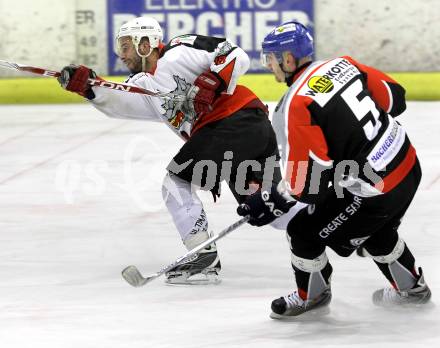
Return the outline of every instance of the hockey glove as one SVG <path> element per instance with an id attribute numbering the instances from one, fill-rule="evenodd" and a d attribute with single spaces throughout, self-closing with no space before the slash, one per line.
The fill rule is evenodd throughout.
<path id="1" fill-rule="evenodd" d="M 194 82 L 193 86 L 189 90 L 187 93 L 188 100 L 192 101 L 195 113 L 199 116 L 204 113 L 212 112 L 212 105 L 219 96 L 222 91 L 226 90 L 226 84 L 219 75 L 214 73 L 210 71 L 206 71 L 199 75 Z"/>
<path id="2" fill-rule="evenodd" d="M 288 212 L 290 208 L 296 204 L 296 201 L 289 201 L 278 192 L 276 184 L 273 184 L 270 191 L 260 189 L 255 193 L 247 197 L 245 201 L 237 209 L 238 215 L 243 216 L 251 215 L 250 216 L 249 224 L 256 226 L 262 226 L 271 222 L 280 216 Z"/>
<path id="3" fill-rule="evenodd" d="M 90 100 L 95 98 L 95 95 L 91 87 L 87 83 L 88 79 L 97 77 L 96 73 L 92 70 L 86 67 L 81 65 L 79 66 L 71 64 L 71 65 L 65 67 L 61 70 L 61 74 L 57 79 L 61 86 L 63 88 L 67 90 L 78 94 Z"/>

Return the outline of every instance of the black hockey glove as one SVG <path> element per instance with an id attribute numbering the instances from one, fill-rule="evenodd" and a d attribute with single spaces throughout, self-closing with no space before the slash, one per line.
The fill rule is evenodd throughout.
<path id="1" fill-rule="evenodd" d="M 61 70 L 61 74 L 57 79 L 61 86 L 63 88 L 67 90 L 78 94 L 90 100 L 94 99 L 95 95 L 90 85 L 87 84 L 88 79 L 97 77 L 96 73 L 92 70 L 86 67 L 81 65 L 79 66 L 71 64 L 71 65 L 65 67 Z"/>
<path id="2" fill-rule="evenodd" d="M 289 201 L 278 192 L 276 184 L 273 184 L 270 191 L 260 189 L 252 195 L 248 196 L 244 202 L 237 209 L 238 215 L 243 216 L 250 215 L 249 225 L 257 226 L 262 226 L 271 222 L 280 216 L 288 212 L 290 208 L 296 204 L 296 201 Z"/>

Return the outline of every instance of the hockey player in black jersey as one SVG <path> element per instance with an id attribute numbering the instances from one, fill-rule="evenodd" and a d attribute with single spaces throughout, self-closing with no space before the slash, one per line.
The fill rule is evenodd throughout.
<path id="1" fill-rule="evenodd" d="M 292 319 L 310 311 L 326 310 L 331 299 L 330 278 L 333 270 L 325 251 L 328 246 L 341 256 L 348 257 L 361 245 L 393 287 L 375 291 L 372 301 L 378 305 L 393 305 L 422 304 L 429 301 L 431 294 L 420 268 L 416 270 L 414 257 L 398 232 L 400 222 L 412 200 L 421 179 L 421 170 L 416 152 L 405 131 L 395 118 L 405 110 L 405 90 L 395 81 L 380 71 L 362 64 L 347 56 L 321 61 L 313 61 L 313 39 L 306 27 L 296 22 L 287 22 L 277 27 L 266 36 L 262 44 L 262 61 L 272 72 L 278 82 L 284 82 L 290 87 L 277 106 L 272 120 L 280 148 L 283 180 L 272 187 L 265 187 L 248 198 L 237 210 L 240 215 L 252 215 L 250 223 L 259 226 L 269 222 L 298 202 L 310 203 L 309 207 L 299 212 L 288 224 L 287 232 L 291 250 L 291 258 L 298 291 L 273 301 L 271 318 Z"/>
<path id="2" fill-rule="evenodd" d="M 243 201 L 250 184 L 259 185 L 262 181 L 266 158 L 279 159 L 275 135 L 267 116 L 267 109 L 254 93 L 245 87 L 237 84 L 237 79 L 249 69 L 249 58 L 243 50 L 225 38 L 208 37 L 194 34 L 184 35 L 174 38 L 166 45 L 162 43 L 163 34 L 159 23 L 151 17 L 140 17 L 123 24 L 119 30 L 116 40 L 117 54 L 132 73 L 126 82 L 143 88 L 171 94 L 185 99 L 166 99 L 87 86 L 87 79 L 95 73 L 84 66 L 65 67 L 59 80 L 63 88 L 84 96 L 99 110 L 111 117 L 146 120 L 166 123 L 185 143 L 169 165 L 162 187 L 163 198 L 184 244 L 188 249 L 192 249 L 209 238 L 207 216 L 195 189 L 200 186 L 213 192 L 214 197 L 219 196 L 219 185 L 222 180 L 226 180 L 239 203 Z M 220 265 L 216 247 L 212 245 L 166 274 L 168 283 L 202 283 L 217 282 Z M 244 172 L 243 186 L 237 176 L 240 163 L 250 159 L 260 165 L 260 169 Z M 198 164 L 208 161 L 215 170 L 208 178 L 209 170 Z M 279 169 L 275 168 L 274 177 L 277 182 L 282 178 Z M 288 219 L 281 219 L 276 224 L 285 225 Z M 229 167 L 222 171 L 222 163 L 227 163 Z"/>

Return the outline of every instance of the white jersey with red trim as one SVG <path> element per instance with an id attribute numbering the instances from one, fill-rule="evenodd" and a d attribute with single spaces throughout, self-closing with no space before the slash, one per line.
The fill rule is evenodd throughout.
<path id="1" fill-rule="evenodd" d="M 295 198 L 303 202 L 312 203 L 320 201 L 332 181 L 334 188 L 344 187 L 354 194 L 366 197 L 378 195 L 390 191 L 403 180 L 416 161 L 415 151 L 402 127 L 394 118 L 405 110 L 404 89 L 390 77 L 377 70 L 359 63 L 350 57 L 346 56 L 326 61 L 316 61 L 297 72 L 293 78 L 293 83 L 276 108 L 272 122 L 277 135 L 280 151 L 282 169 L 284 173 L 284 185 Z"/>
<path id="2" fill-rule="evenodd" d="M 135 86 L 159 92 L 170 93 L 178 95 L 185 95 L 198 76 L 205 71 L 209 70 L 219 75 L 226 83 L 227 89 L 214 104 L 212 112 L 202 116 L 203 120 L 198 119 L 198 115 L 188 108 L 186 103 L 178 102 L 168 99 L 93 87 L 96 96 L 91 102 L 96 108 L 110 117 L 156 121 L 164 121 L 177 134 L 186 138 L 190 135 L 196 122 L 205 124 L 225 117 L 238 110 L 247 103 L 256 98 L 254 94 L 243 86 L 237 86 L 237 79 L 249 69 L 249 57 L 243 50 L 226 39 L 196 35 L 182 35 L 171 40 L 169 44 L 162 48 L 155 71 L 150 73 L 139 73 L 129 77 L 125 82 Z"/>

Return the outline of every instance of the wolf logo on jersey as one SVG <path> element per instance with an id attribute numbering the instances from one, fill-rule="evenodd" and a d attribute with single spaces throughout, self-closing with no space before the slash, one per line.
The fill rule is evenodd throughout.
<path id="1" fill-rule="evenodd" d="M 187 120 L 191 122 L 197 117 L 193 109 L 189 106 L 187 102 L 179 101 L 181 100 L 176 101 L 175 99 L 166 99 L 161 106 L 166 111 L 162 114 L 170 124 L 175 128 L 179 130 L 182 126 L 183 122 Z M 176 75 L 173 75 L 173 78 L 176 83 L 176 88 L 172 92 L 172 94 L 177 95 L 186 95 L 187 92 L 192 85 L 186 82 L 186 80 Z"/>

